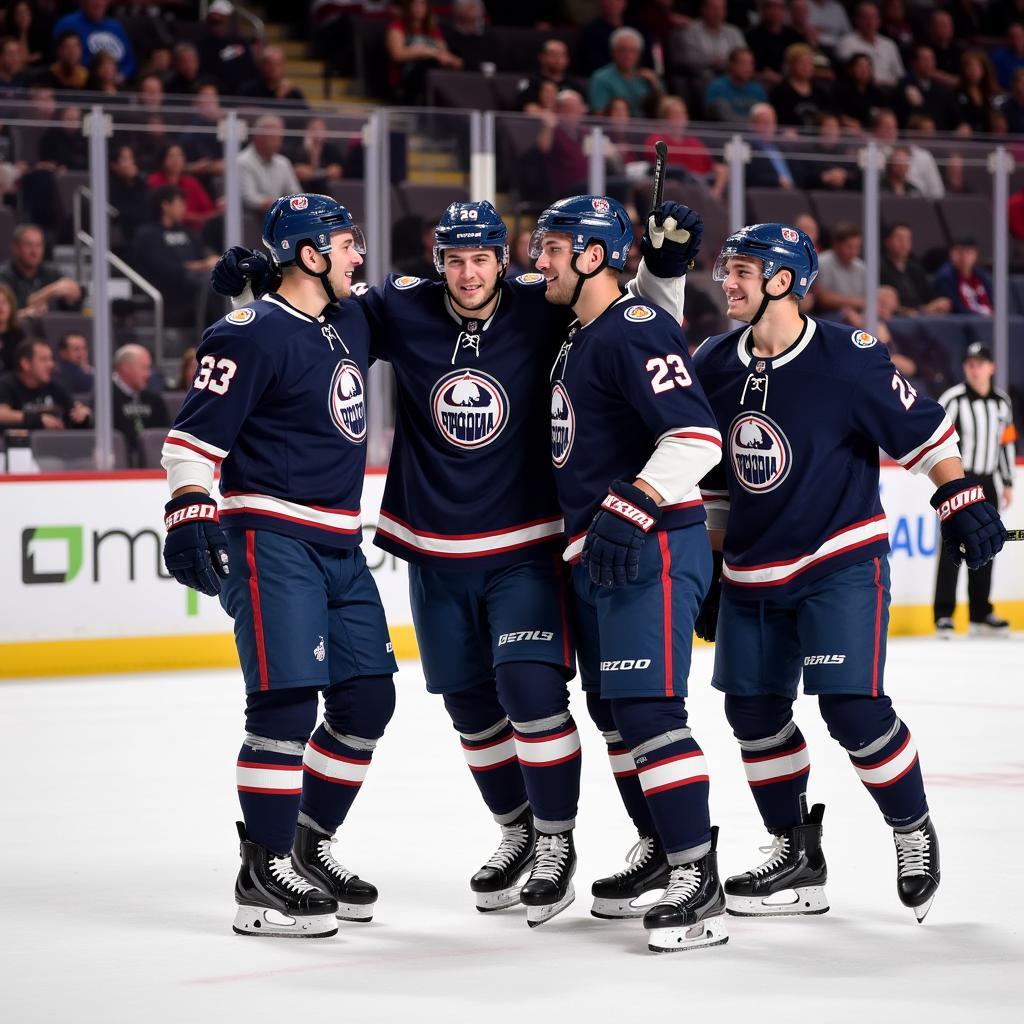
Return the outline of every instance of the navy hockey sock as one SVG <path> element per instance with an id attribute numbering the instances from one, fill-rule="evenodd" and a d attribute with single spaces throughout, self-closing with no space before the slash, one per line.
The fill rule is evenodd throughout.
<path id="1" fill-rule="evenodd" d="M 820 695 L 819 705 L 830 734 L 846 749 L 855 770 L 890 826 L 898 830 L 909 830 L 920 824 L 929 813 L 916 746 L 907 726 L 897 717 L 887 696 L 873 697 L 865 695 Z"/>
<path id="2" fill-rule="evenodd" d="M 801 802 L 806 792 L 810 769 L 809 756 L 803 736 L 792 718 L 792 700 L 778 695 L 762 695 L 751 697 L 727 695 L 725 699 L 725 713 L 741 749 L 743 767 L 756 804 L 766 827 L 771 832 L 778 833 L 800 824 L 802 820 Z"/>
<path id="3" fill-rule="evenodd" d="M 623 804 L 640 835 L 656 835 L 657 830 L 638 778 L 638 772 L 629 749 L 615 725 L 610 702 L 591 691 L 587 696 L 587 704 L 591 719 L 601 732 L 606 743 L 611 770 Z"/>
<path id="4" fill-rule="evenodd" d="M 320 725 L 307 743 L 302 761 L 304 767 L 300 811 L 304 825 L 308 824 L 329 835 L 333 835 L 344 820 L 364 781 L 376 743 L 372 740 L 339 733 L 326 722 Z"/>
<path id="5" fill-rule="evenodd" d="M 612 712 L 619 730 L 629 747 L 638 772 L 638 779 L 670 864 L 689 864 L 708 853 L 711 842 L 709 811 L 709 780 L 704 756 L 686 724 L 687 716 L 683 699 L 679 698 L 612 699 Z"/>
<path id="6" fill-rule="evenodd" d="M 302 784 L 302 744 L 295 741 L 285 741 L 256 736 L 249 734 L 239 752 L 236 769 L 237 789 L 246 831 L 250 840 L 282 856 L 290 853 L 294 841 Z"/>

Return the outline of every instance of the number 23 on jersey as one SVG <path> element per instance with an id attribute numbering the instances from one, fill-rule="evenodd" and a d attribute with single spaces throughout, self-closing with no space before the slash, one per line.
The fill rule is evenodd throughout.
<path id="1" fill-rule="evenodd" d="M 670 353 L 662 357 L 652 357 L 645 363 L 645 369 L 652 374 L 650 384 L 655 394 L 659 394 L 677 387 L 684 388 L 692 384 L 691 378 L 685 366 L 682 356 L 676 353 Z"/>

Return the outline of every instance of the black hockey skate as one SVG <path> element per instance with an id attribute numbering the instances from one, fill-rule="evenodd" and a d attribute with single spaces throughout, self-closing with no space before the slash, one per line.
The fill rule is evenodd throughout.
<path id="1" fill-rule="evenodd" d="M 642 835 L 627 855 L 627 868 L 607 877 L 595 881 L 592 886 L 593 903 L 591 912 L 594 917 L 605 919 L 622 919 L 643 917 L 654 901 L 638 906 L 638 901 L 644 894 L 657 890 L 663 890 L 668 886 L 670 871 L 660 839 L 655 835 Z"/>
<path id="2" fill-rule="evenodd" d="M 690 864 L 671 867 L 668 886 L 663 896 L 644 916 L 643 923 L 648 932 L 648 948 L 655 953 L 676 952 L 723 944 L 729 940 L 725 920 L 725 898 L 719 881 L 716 852 L 718 828 L 712 827 L 711 850 L 702 859 Z"/>
<path id="3" fill-rule="evenodd" d="M 337 919 L 356 922 L 368 922 L 372 920 L 374 907 L 379 894 L 376 887 L 360 878 L 341 864 L 332 854 L 331 847 L 335 838 L 299 823 L 292 853 L 292 861 L 296 872 L 308 881 L 333 897 L 338 902 Z"/>
<path id="4" fill-rule="evenodd" d="M 531 812 L 528 808 L 512 822 L 501 826 L 502 838 L 496 851 L 470 880 L 470 888 L 476 895 L 476 907 L 481 912 L 489 912 L 517 905 L 520 901 L 521 881 L 533 865 L 533 852 L 536 836 Z"/>
<path id="5" fill-rule="evenodd" d="M 913 910 L 919 923 L 923 922 L 934 900 L 940 880 L 939 845 L 934 827 L 929 817 L 916 829 L 909 832 L 894 831 L 894 839 L 897 855 L 898 866 L 897 889 L 902 903 Z"/>
<path id="6" fill-rule="evenodd" d="M 725 886 L 728 913 L 738 916 L 786 916 L 822 914 L 828 911 L 829 906 L 825 892 L 827 868 L 821 845 L 824 804 L 815 804 L 809 814 L 803 809 L 803 824 L 774 835 L 771 845 L 759 848 L 769 856 L 765 862 L 748 872 L 727 878 Z"/>
<path id="7" fill-rule="evenodd" d="M 328 937 L 336 934 L 338 929 L 335 917 L 338 906 L 335 899 L 310 884 L 293 870 L 290 855 L 280 856 L 248 839 L 243 823 L 237 822 L 241 847 L 242 866 L 235 885 L 235 897 L 238 907 L 233 928 L 237 934 L 294 937 Z"/>
<path id="8" fill-rule="evenodd" d="M 534 864 L 529 878 L 522 888 L 520 895 L 521 902 L 527 906 L 527 922 L 530 928 L 539 926 L 558 914 L 574 901 L 575 895 L 572 878 L 576 868 L 576 855 L 571 831 L 553 835 L 541 834 L 537 836 L 534 854 Z"/>

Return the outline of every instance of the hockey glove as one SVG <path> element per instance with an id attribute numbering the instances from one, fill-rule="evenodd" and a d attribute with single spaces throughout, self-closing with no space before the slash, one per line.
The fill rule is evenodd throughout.
<path id="1" fill-rule="evenodd" d="M 971 570 L 979 569 L 991 561 L 1004 545 L 1007 535 L 996 508 L 986 499 L 981 485 L 966 478 L 947 482 L 938 488 L 930 500 L 939 517 L 943 546 L 955 565 L 959 566 L 963 560 Z"/>
<path id="2" fill-rule="evenodd" d="M 273 275 L 273 269 L 267 256 L 261 251 L 248 249 L 241 246 L 232 246 L 220 257 L 211 274 L 211 285 L 214 291 L 224 296 L 233 297 L 241 294 L 247 284 L 251 286 L 252 294 L 258 298 L 267 291 Z"/>
<path id="3" fill-rule="evenodd" d="M 694 631 L 697 637 L 709 643 L 715 643 L 721 595 L 721 576 L 723 564 L 723 554 L 719 551 L 712 551 L 713 561 L 713 569 L 711 582 L 695 620 Z"/>
<path id="4" fill-rule="evenodd" d="M 666 200 L 648 215 L 646 228 L 641 241 L 641 253 L 648 269 L 656 276 L 663 278 L 675 278 L 685 275 L 693 266 L 700 248 L 704 227 L 701 215 L 683 204 Z"/>
<path id="5" fill-rule="evenodd" d="M 169 500 L 165 507 L 165 525 L 167 534 L 164 545 L 164 560 L 167 570 L 179 583 L 210 596 L 216 596 L 221 590 L 220 578 L 229 576 L 229 558 L 226 540 L 219 524 L 217 504 L 210 496 L 197 492 L 187 492 Z"/>
<path id="6" fill-rule="evenodd" d="M 588 569 L 591 580 L 597 585 L 612 588 L 636 581 L 638 577 L 640 551 L 649 531 L 654 527 L 660 517 L 660 508 L 651 497 L 635 486 L 620 480 L 612 484 L 589 528 L 581 555 L 581 563 Z"/>

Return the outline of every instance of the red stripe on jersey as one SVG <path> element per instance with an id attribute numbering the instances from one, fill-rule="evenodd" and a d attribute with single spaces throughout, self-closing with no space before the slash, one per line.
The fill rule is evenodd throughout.
<path id="1" fill-rule="evenodd" d="M 258 580 L 258 576 L 255 557 L 255 533 L 251 530 L 246 530 L 246 558 L 250 576 L 249 582 L 253 619 L 253 624 L 257 649 L 260 684 L 260 691 L 269 690 L 269 683 Z"/>
<path id="2" fill-rule="evenodd" d="M 670 572 L 671 566 L 671 557 L 667 532 L 658 532 L 659 545 L 662 557 L 661 581 L 663 598 L 663 612 L 665 683 L 665 696 L 673 696 L 672 660 L 672 597 Z"/>
<path id="3" fill-rule="evenodd" d="M 921 460 L 928 453 L 948 440 L 955 431 L 955 427 L 951 424 L 946 432 L 936 441 L 922 450 L 911 460 L 903 464 L 904 469 L 909 470 Z"/>

